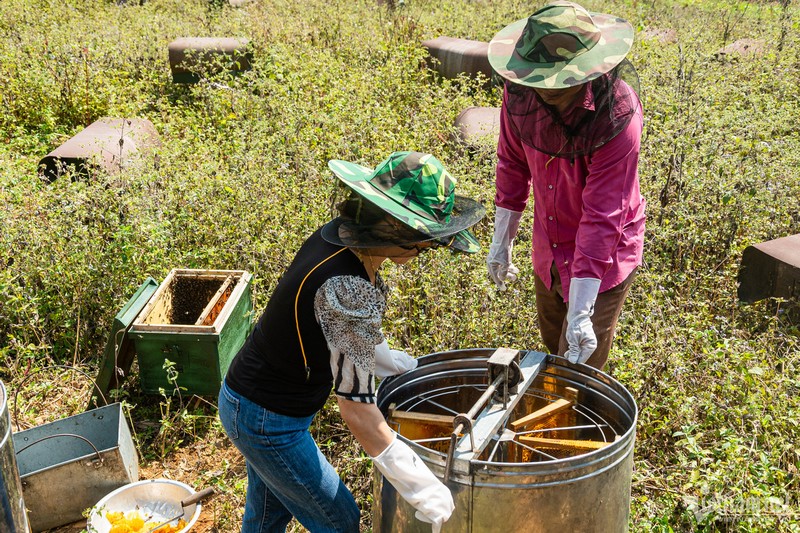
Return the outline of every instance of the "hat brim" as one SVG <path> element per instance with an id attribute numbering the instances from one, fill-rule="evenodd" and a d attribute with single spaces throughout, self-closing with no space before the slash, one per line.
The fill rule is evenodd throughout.
<path id="1" fill-rule="evenodd" d="M 481 248 L 480 243 L 472 232 L 466 229 L 462 230 L 455 234 L 440 238 L 430 238 L 418 240 L 412 240 L 399 243 L 389 243 L 384 240 L 380 241 L 375 241 L 353 240 L 346 237 L 343 238 L 342 234 L 355 233 L 346 231 L 342 232 L 339 231 L 341 227 L 347 228 L 347 222 L 341 218 L 337 217 L 324 225 L 321 230 L 321 235 L 324 240 L 332 244 L 354 248 L 377 248 L 391 246 L 409 245 L 437 240 L 441 244 L 444 239 L 448 241 L 445 246 L 457 251 L 467 253 L 477 253 Z"/>
<path id="2" fill-rule="evenodd" d="M 569 61 L 546 63 L 534 63 L 521 56 L 516 50 L 516 45 L 528 22 L 527 18 L 519 20 L 505 27 L 490 41 L 488 49 L 488 60 L 497 74 L 514 83 L 536 88 L 557 89 L 566 88 L 585 83 L 608 72 L 621 63 L 631 49 L 634 38 L 634 30 L 631 24 L 625 20 L 611 15 L 596 13 L 589 13 L 602 35 L 601 40 L 593 47 Z"/>
<path id="3" fill-rule="evenodd" d="M 385 194 L 370 183 L 373 173 L 373 169 L 342 160 L 331 160 L 328 164 L 331 171 L 352 190 L 387 213 L 411 228 L 431 238 L 415 242 L 454 237 L 449 246 L 458 250 L 470 253 L 477 252 L 480 248 L 478 241 L 468 229 L 484 217 L 485 209 L 478 201 L 455 194 L 453 209 L 447 222 L 441 223 L 418 214 Z M 327 234 L 331 239 L 338 238 L 338 226 L 337 236 L 333 237 L 327 232 L 322 233 L 324 239 L 339 245 L 325 236 Z M 385 247 L 385 243 L 368 243 L 372 246 L 383 244 Z M 350 244 L 344 244 L 348 246 L 355 246 Z"/>

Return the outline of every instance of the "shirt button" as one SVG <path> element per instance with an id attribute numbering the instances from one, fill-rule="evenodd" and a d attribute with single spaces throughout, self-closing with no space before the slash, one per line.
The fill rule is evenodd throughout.
<path id="1" fill-rule="evenodd" d="M 553 220 L 553 216 L 548 216 L 548 220 L 552 221 Z"/>
<path id="2" fill-rule="evenodd" d="M 553 185 L 551 183 L 549 186 L 548 184 L 548 189 L 552 189 L 551 190 L 553 189 Z"/>
<path id="3" fill-rule="evenodd" d="M 555 248 L 557 248 L 557 244 L 555 243 L 553 243 L 552 247 Z"/>

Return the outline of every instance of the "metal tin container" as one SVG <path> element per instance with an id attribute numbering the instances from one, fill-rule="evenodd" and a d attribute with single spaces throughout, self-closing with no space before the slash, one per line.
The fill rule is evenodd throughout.
<path id="1" fill-rule="evenodd" d="M 0 380 L 0 531 L 11 533 L 25 533 L 29 531 L 21 483 L 16 461 L 12 436 L 10 413 L 9 414 L 6 390 L 4 384 Z"/>
<path id="2" fill-rule="evenodd" d="M 28 509 L 32 531 L 38 532 L 80 520 L 84 511 L 112 490 L 138 479 L 138 456 L 121 405 L 116 403 L 15 433 L 13 437 L 25 501 Z"/>
<path id="3" fill-rule="evenodd" d="M 455 453 L 452 447 L 457 431 L 443 422 L 437 429 L 438 419 L 457 421 L 488 392 L 487 362 L 495 349 L 471 349 L 432 354 L 420 358 L 417 369 L 382 382 L 377 392 L 378 406 L 399 434 L 439 478 L 444 480 L 454 496 L 455 511 L 441 531 L 448 532 L 523 531 L 537 533 L 564 533 L 570 531 L 613 533 L 627 530 L 637 408 L 633 397 L 620 383 L 604 373 L 584 365 L 574 365 L 559 357 L 533 352 L 520 352 L 521 363 L 514 372 L 522 372 L 522 383 L 506 404 L 494 397 L 472 421 L 471 429 L 457 439 Z M 415 519 L 413 510 L 375 468 L 373 528 L 377 532 L 429 532 L 431 526 Z M 552 423 L 531 431 L 513 430 L 511 423 L 571 395 L 577 400 L 573 407 L 552 418 Z M 566 453 L 526 443 L 544 436 L 548 442 L 566 437 L 563 442 L 598 442 L 601 447 L 588 452 Z M 425 413 L 430 423 L 397 422 L 392 412 Z"/>

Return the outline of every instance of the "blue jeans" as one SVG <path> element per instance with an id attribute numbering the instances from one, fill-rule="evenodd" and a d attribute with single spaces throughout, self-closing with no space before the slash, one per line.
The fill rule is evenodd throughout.
<path id="1" fill-rule="evenodd" d="M 284 533 L 293 515 L 310 532 L 359 532 L 360 512 L 354 498 L 319 449 L 308 430 L 314 416 L 298 418 L 281 415 L 267 410 L 232 390 L 223 381 L 218 404 L 220 420 L 228 436 L 246 460 L 248 483 L 242 533 Z"/>

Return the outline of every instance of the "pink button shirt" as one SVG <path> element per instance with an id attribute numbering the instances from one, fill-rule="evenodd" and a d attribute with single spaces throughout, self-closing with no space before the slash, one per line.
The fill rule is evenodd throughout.
<path id="1" fill-rule="evenodd" d="M 638 161 L 642 128 L 641 106 L 623 131 L 589 156 L 578 157 L 573 161 L 567 158 L 553 157 L 522 143 L 513 130 L 506 115 L 505 96 L 501 116 L 496 175 L 496 205 L 514 211 L 524 211 L 532 190 L 534 201 L 534 217 L 532 258 L 535 272 L 549 289 L 551 285 L 550 266 L 555 263 L 563 285 L 564 300 L 568 299 L 570 277 L 601 279 L 600 292 L 610 289 L 625 280 L 642 261 L 645 220 L 645 201 L 639 192 Z M 595 102 L 589 85 L 584 98 L 577 104 L 592 110 Z"/>

